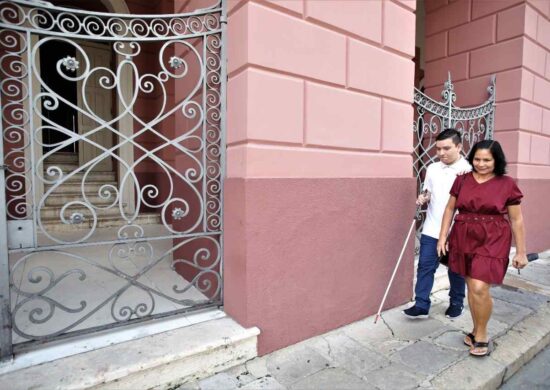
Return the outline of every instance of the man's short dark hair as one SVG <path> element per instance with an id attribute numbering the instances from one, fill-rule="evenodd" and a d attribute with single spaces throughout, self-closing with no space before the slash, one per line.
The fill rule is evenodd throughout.
<path id="1" fill-rule="evenodd" d="M 494 174 L 497 176 L 503 176 L 506 172 L 506 168 L 507 164 L 504 152 L 499 142 L 492 140 L 484 140 L 476 143 L 472 148 L 468 156 L 468 160 L 473 169 L 475 170 L 473 163 L 474 157 L 477 150 L 482 149 L 488 149 L 490 152 L 495 162 L 494 165 Z"/>
<path id="2" fill-rule="evenodd" d="M 436 141 L 440 141 L 451 138 L 454 144 L 457 145 L 461 143 L 462 141 L 461 135 L 456 129 L 452 128 L 448 128 L 444 130 L 436 137 Z"/>

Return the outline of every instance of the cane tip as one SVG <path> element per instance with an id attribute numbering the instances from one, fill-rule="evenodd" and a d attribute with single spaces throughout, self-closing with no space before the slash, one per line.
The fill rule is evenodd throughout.
<path id="1" fill-rule="evenodd" d="M 380 315 L 376 315 L 374 322 L 375 325 L 380 317 Z"/>

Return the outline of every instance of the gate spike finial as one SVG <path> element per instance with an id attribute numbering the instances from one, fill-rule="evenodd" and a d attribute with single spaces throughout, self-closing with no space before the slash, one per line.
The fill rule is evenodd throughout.
<path id="1" fill-rule="evenodd" d="M 450 98 L 454 103 L 454 97 L 453 99 L 454 91 L 454 86 L 452 83 L 451 74 L 449 70 L 448 73 L 448 77 L 446 81 L 444 82 L 444 86 L 443 90 L 441 94 L 445 101 L 448 102 Z"/>
<path id="2" fill-rule="evenodd" d="M 492 74 L 494 75 L 491 75 L 489 87 L 488 85 L 487 90 L 489 94 L 489 100 L 495 100 L 496 98 L 495 94 L 496 88 L 496 74 Z"/>
<path id="3" fill-rule="evenodd" d="M 452 117 L 451 113 L 453 108 L 453 104 L 456 100 L 456 95 L 454 91 L 454 85 L 452 84 L 451 75 L 450 71 L 448 71 L 448 79 L 444 83 L 444 88 L 441 94 L 443 99 L 443 102 L 447 108 L 447 112 L 445 116 L 446 122 L 446 127 L 448 128 L 452 127 Z"/>
<path id="4" fill-rule="evenodd" d="M 442 92 L 442 96 L 444 100 L 447 107 L 447 116 L 446 114 L 447 123 L 446 127 L 449 128 L 453 127 L 452 124 L 452 115 L 451 115 L 453 103 L 456 101 L 456 95 L 454 91 L 454 87 L 452 83 L 451 77 L 451 73 L 452 72 L 448 71 L 448 78 L 444 85 L 444 89 Z"/>

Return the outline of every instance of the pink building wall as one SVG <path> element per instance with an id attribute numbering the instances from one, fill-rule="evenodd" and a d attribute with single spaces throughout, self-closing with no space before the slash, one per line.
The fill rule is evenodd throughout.
<path id="1" fill-rule="evenodd" d="M 263 354 L 362 318 L 376 311 L 399 252 L 414 211 L 415 182 L 412 178 L 412 99 L 414 72 L 415 1 L 256 1 L 229 1 L 228 46 L 227 177 L 225 184 L 224 236 L 225 250 L 225 310 L 242 325 L 260 327 L 259 352 Z M 412 294 L 412 251 L 410 247 L 387 307 L 408 301 Z"/>
<path id="2" fill-rule="evenodd" d="M 543 194 L 550 194 L 550 0 L 459 0 L 455 1 L 439 0 L 428 0 L 426 4 L 426 48 L 425 85 L 430 96 L 438 97 L 449 69 L 452 73 L 459 106 L 477 105 L 488 97 L 485 93 L 491 73 L 497 75 L 496 92 L 497 103 L 495 129 L 495 138 L 503 144 L 509 164 L 509 174 L 517 179 L 520 187 L 525 195 L 523 209 L 526 222 L 528 251 L 538 251 L 550 248 L 550 208 L 546 204 Z"/>

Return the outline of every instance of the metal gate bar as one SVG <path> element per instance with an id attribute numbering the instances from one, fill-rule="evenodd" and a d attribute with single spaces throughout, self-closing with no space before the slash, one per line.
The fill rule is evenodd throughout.
<path id="1" fill-rule="evenodd" d="M 45 2 L 21 0 L 0 1 L 0 61 L 13 62 L 2 72 L 0 83 L 1 140 L 0 146 L 0 284 L 2 327 L 0 334 L 0 360 L 9 359 L 14 351 L 33 348 L 36 344 L 223 304 L 223 178 L 225 174 L 226 0 L 216 0 L 210 7 L 183 14 L 136 15 L 104 13 L 57 7 Z M 76 85 L 78 102 L 71 102 L 43 80 L 36 61 L 42 47 L 50 42 L 61 42 L 74 48 L 77 55 L 56 58 L 58 76 Z M 64 104 L 92 123 L 91 129 L 67 129 L 42 114 L 56 110 Z M 86 88 L 93 83 L 98 91 L 109 90 L 119 111 L 110 119 L 98 114 L 89 102 Z M 80 295 L 85 281 L 101 273 L 112 280 L 105 288 L 121 284 L 115 292 L 94 302 Z M 107 42 L 118 65 L 95 66 L 83 46 L 87 42 Z M 159 44 L 157 71 L 140 72 L 136 63 L 145 45 Z M 143 119 L 134 107 L 139 95 L 150 94 L 157 90 L 154 119 Z M 155 164 L 155 180 L 164 177 L 164 183 L 139 180 L 135 168 L 145 162 Z M 83 145 L 98 153 L 86 161 L 80 156 L 58 154 L 63 147 Z M 54 145 L 42 140 L 41 133 L 48 126 L 68 137 Z M 171 83 L 188 94 L 171 107 L 166 88 Z M 131 289 L 146 296 L 147 301 L 116 306 Z M 111 317 L 98 325 L 84 325 L 89 318 L 110 306 Z M 173 278 L 177 270 L 178 279 L 170 279 L 171 289 L 152 281 L 160 271 Z M 73 297 L 56 296 L 54 291 L 70 278 Z M 111 146 L 96 139 L 104 131 L 116 140 Z M 105 161 L 114 161 L 118 169 L 93 170 Z M 93 177 L 99 188 L 96 195 L 89 192 L 87 179 Z M 170 130 L 179 130 L 172 138 L 162 125 L 169 119 L 174 121 Z M 150 136 L 149 147 L 141 143 L 139 136 Z M 37 329 L 45 324 L 51 328 L 38 335 Z M 130 160 L 121 157 L 128 149 L 133 152 Z M 128 79 L 131 83 L 129 98 L 124 91 Z M 177 117 L 189 127 L 175 127 Z M 162 153 L 172 154 L 175 160 L 165 161 Z M 129 133 L 124 131 L 124 120 L 131 125 Z M 21 117 L 9 123 L 14 111 Z M 82 199 L 71 200 L 75 190 Z M 67 315 L 60 320 L 55 311 Z M 135 266 L 136 271 L 127 271 L 127 266 Z M 78 317 L 63 324 L 73 314 Z M 133 151 L 142 152 L 134 158 Z"/>
<path id="2" fill-rule="evenodd" d="M 9 265 L 8 256 L 7 225 L 7 221 L 6 214 L 2 208 L 6 206 L 6 195 L 4 190 L 5 186 L 5 168 L 3 164 L 3 157 L 0 160 L 0 208 L 0 237 L 0 327 L 0 361 L 8 360 L 12 358 L 13 349 L 12 344 L 11 314 L 10 305 Z M 3 156 L 3 142 L 0 141 L 0 156 Z M 3 121 L 0 119 L 0 134 L 3 134 Z M 1 98 L 0 100 L 0 113 L 3 112 Z"/>

